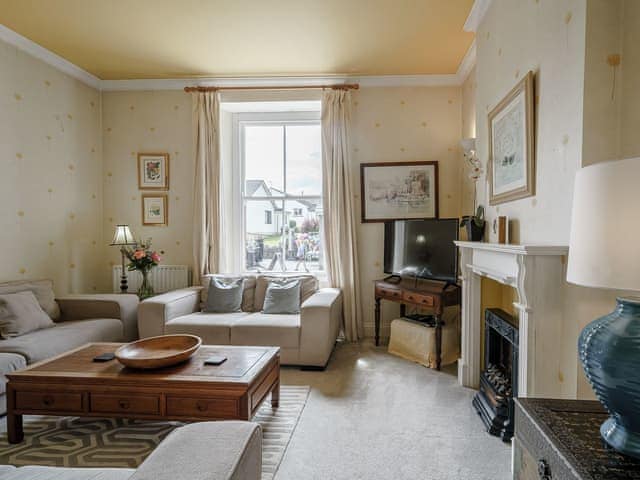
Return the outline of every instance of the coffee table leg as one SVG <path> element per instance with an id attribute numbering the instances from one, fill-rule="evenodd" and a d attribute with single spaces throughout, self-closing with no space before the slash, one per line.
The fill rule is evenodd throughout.
<path id="1" fill-rule="evenodd" d="M 278 408 L 279 406 L 280 392 L 280 381 L 278 380 L 274 385 L 274 386 L 271 392 L 271 406 L 274 408 Z"/>
<path id="2" fill-rule="evenodd" d="M 22 415 L 13 413 L 15 410 L 15 392 L 10 383 L 7 386 L 7 430 L 9 443 L 14 444 L 22 442 L 24 437 L 23 428 L 23 419 Z"/>

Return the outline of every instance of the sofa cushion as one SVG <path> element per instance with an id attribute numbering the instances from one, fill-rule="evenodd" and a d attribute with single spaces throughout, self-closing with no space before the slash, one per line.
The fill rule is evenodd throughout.
<path id="1" fill-rule="evenodd" d="M 52 320 L 57 320 L 60 315 L 60 311 L 58 305 L 55 300 L 55 296 L 53 290 L 53 281 L 45 279 L 43 280 L 37 280 L 17 281 L 0 283 L 0 294 L 15 293 L 22 291 L 32 291 L 36 297 L 43 310 L 50 316 Z"/>
<path id="2" fill-rule="evenodd" d="M 292 315 L 266 314 L 258 312 L 237 320 L 231 327 L 231 345 L 238 345 L 267 346 L 277 346 L 285 348 L 299 348 L 300 320 L 300 316 L 297 314 Z"/>
<path id="3" fill-rule="evenodd" d="M 118 342 L 123 340 L 123 323 L 117 319 L 93 319 L 58 323 L 53 327 L 47 329 L 39 330 L 17 337 L 0 341 L 0 352 L 16 353 L 24 356 L 29 364 L 49 358 L 90 342 Z"/>
<path id="4" fill-rule="evenodd" d="M 291 280 L 300 280 L 301 284 L 300 291 L 300 301 L 301 305 L 305 301 L 317 291 L 319 287 L 319 283 L 316 277 L 312 275 L 305 275 L 299 274 L 295 275 L 287 274 L 282 274 L 280 275 L 261 275 L 257 277 L 255 290 L 253 310 L 255 312 L 259 312 L 263 310 L 264 303 L 267 287 L 271 281 L 281 281 L 282 279 Z"/>
<path id="5" fill-rule="evenodd" d="M 54 324 L 52 320 L 41 307 L 32 291 L 27 290 L 21 292 L 6 294 L 0 294 L 0 337 L 3 339 L 19 336 L 33 331 L 54 326 Z"/>
<path id="6" fill-rule="evenodd" d="M 243 288 L 244 280 L 241 278 L 226 282 L 215 277 L 210 280 L 207 299 L 203 312 L 210 313 L 230 313 L 240 311 L 243 297 Z"/>
<path id="7" fill-rule="evenodd" d="M 182 333 L 196 335 L 200 337 L 205 345 L 226 345 L 230 344 L 230 330 L 231 326 L 241 319 L 252 314 L 246 312 L 220 313 L 213 313 L 197 312 L 195 313 L 178 317 L 171 320 L 165 324 L 165 334 L 178 334 Z"/>
<path id="8" fill-rule="evenodd" d="M 268 314 L 296 314 L 300 313 L 300 290 L 301 284 L 300 280 L 292 280 L 294 281 L 270 282 L 266 291 L 263 309 L 263 313 Z"/>
<path id="9" fill-rule="evenodd" d="M 135 473 L 135 469 L 119 468 L 73 468 L 59 467 L 37 466 L 24 466 L 26 467 L 14 468 L 0 471 L 0 480 L 127 480 Z"/>
<path id="10" fill-rule="evenodd" d="M 212 278 L 216 278 L 222 281 L 227 282 L 237 280 L 241 278 L 244 279 L 242 303 L 241 308 L 242 312 L 253 312 L 254 296 L 256 285 L 256 277 L 252 275 L 237 276 L 221 274 L 211 274 L 201 276 L 201 282 L 202 288 L 201 295 L 202 309 L 207 304 L 209 285 Z"/>
<path id="11" fill-rule="evenodd" d="M 27 366 L 26 359 L 21 355 L 13 353 L 0 353 L 0 396 L 6 392 L 6 384 L 7 380 L 5 376 L 7 374 L 21 369 Z"/>

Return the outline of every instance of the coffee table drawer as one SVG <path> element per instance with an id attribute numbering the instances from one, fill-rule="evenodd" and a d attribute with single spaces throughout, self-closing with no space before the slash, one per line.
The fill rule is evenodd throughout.
<path id="1" fill-rule="evenodd" d="M 40 392 L 18 391 L 16 394 L 16 408 L 19 410 L 32 410 L 55 411 L 82 412 L 82 393 L 48 392 Z"/>
<path id="2" fill-rule="evenodd" d="M 189 417 L 226 418 L 237 418 L 238 413 L 238 403 L 236 399 L 220 398 L 191 398 L 172 396 L 167 396 L 167 416 Z"/>
<path id="3" fill-rule="evenodd" d="M 160 414 L 160 400 L 159 396 L 154 395 L 124 394 L 119 395 L 107 394 L 91 394 L 90 403 L 90 411 L 98 413 L 117 413 L 156 414 Z"/>

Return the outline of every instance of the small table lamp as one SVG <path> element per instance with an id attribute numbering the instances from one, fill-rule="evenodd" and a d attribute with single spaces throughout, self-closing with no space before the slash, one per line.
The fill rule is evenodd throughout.
<path id="1" fill-rule="evenodd" d="M 582 169 L 576 174 L 567 281 L 581 286 L 640 292 L 640 157 L 591 165 Z M 579 338 L 578 349 L 585 373 L 599 399 L 612 416 L 601 425 L 600 432 L 605 442 L 619 452 L 640 459 L 640 297 L 618 297 L 615 311 L 585 326 Z"/>
<path id="2" fill-rule="evenodd" d="M 130 230 L 128 225 L 117 225 L 111 246 L 118 246 L 120 247 L 122 262 L 122 267 L 120 289 L 121 293 L 127 293 L 128 288 L 128 284 L 125 266 L 125 258 L 124 247 L 130 245 L 136 245 L 133 235 Z"/>

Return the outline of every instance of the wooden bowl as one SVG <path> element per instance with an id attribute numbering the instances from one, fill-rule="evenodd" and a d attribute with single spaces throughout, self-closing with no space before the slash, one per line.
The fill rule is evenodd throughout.
<path id="1" fill-rule="evenodd" d="M 115 355 L 118 361 L 127 367 L 139 369 L 156 369 L 171 366 L 188 360 L 199 348 L 202 343 L 201 337 L 185 334 L 177 334 L 175 335 L 168 335 L 145 338 L 122 346 L 116 350 Z"/>

